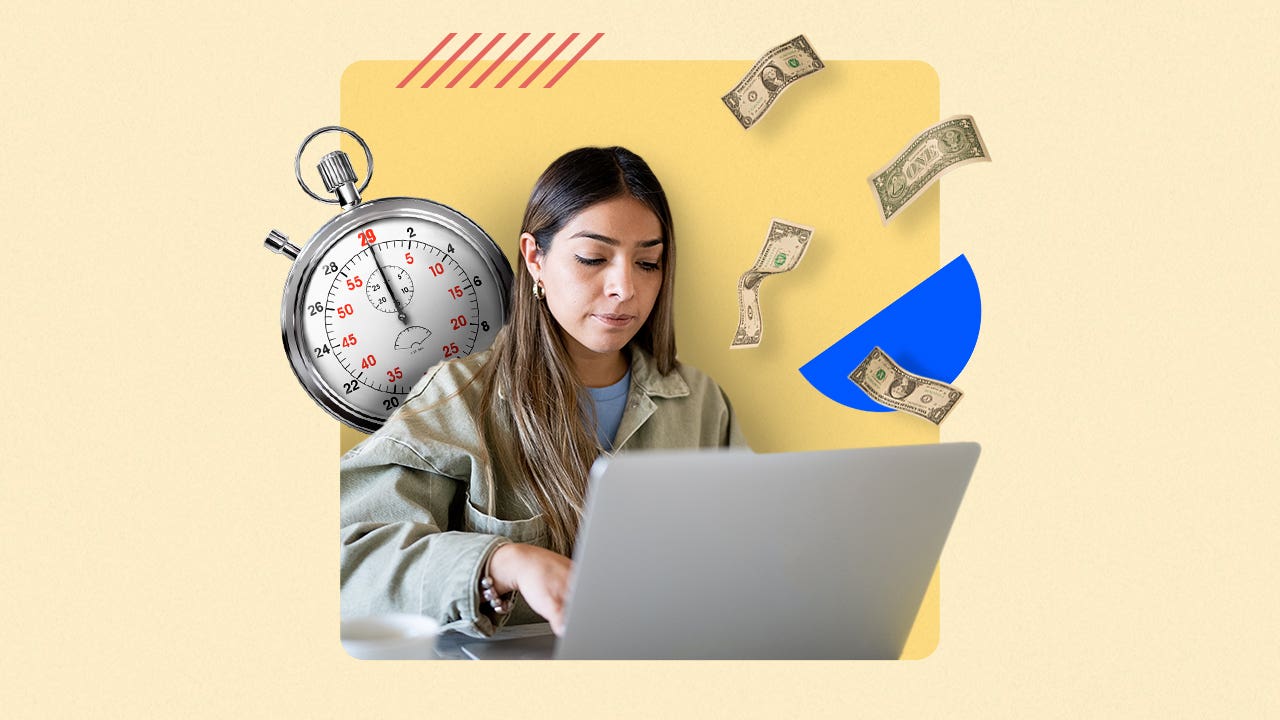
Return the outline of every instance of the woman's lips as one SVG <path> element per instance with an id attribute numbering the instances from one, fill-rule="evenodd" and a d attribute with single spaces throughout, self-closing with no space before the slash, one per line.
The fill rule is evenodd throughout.
<path id="1" fill-rule="evenodd" d="M 601 314 L 593 314 L 592 317 L 609 327 L 623 327 L 631 323 L 635 316 L 629 315 Z"/>

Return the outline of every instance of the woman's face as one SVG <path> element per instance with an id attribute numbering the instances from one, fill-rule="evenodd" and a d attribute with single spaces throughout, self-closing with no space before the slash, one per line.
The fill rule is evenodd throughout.
<path id="1" fill-rule="evenodd" d="M 662 284 L 662 226 L 656 215 L 645 205 L 628 194 L 588 206 L 562 227 L 553 237 L 550 248 L 545 255 L 539 254 L 532 235 L 525 233 L 521 238 L 522 255 L 534 280 L 543 282 L 547 307 L 567 335 L 566 340 L 572 354 L 579 355 L 583 350 L 598 354 L 616 354 L 633 338 L 648 318 Z"/>

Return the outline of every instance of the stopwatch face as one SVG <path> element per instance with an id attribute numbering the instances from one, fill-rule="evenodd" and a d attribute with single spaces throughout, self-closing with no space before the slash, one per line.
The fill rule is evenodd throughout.
<path id="1" fill-rule="evenodd" d="M 435 363 L 487 349 L 505 321 L 507 294 L 513 278 L 509 262 L 486 233 L 464 216 L 444 206 L 417 198 L 389 198 L 362 204 L 333 219 L 308 242 L 289 277 L 282 316 L 286 347 L 298 378 L 320 404 L 341 421 L 365 432 L 373 432 L 406 399 L 411 388 Z"/>

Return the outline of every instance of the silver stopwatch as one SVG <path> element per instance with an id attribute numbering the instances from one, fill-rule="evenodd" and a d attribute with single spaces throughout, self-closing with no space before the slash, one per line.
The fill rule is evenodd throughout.
<path id="1" fill-rule="evenodd" d="M 303 141 L 295 158 L 295 175 L 302 189 L 319 201 L 341 205 L 344 211 L 324 224 L 300 250 L 274 229 L 264 242 L 268 249 L 293 259 L 282 299 L 281 322 L 284 347 L 296 377 L 318 404 L 341 422 L 367 433 L 374 432 L 403 401 L 414 384 L 437 362 L 487 349 L 504 323 L 513 273 L 509 262 L 495 243 L 476 223 L 449 207 L 421 198 L 393 197 L 364 202 L 360 198 L 373 173 L 373 157 L 365 141 L 347 128 L 331 126 L 314 131 Z M 369 172 L 360 187 L 348 156 L 339 150 L 323 156 L 317 168 L 331 199 L 315 194 L 302 179 L 300 164 L 303 151 L 314 137 L 331 130 L 351 135 L 364 149 Z"/>

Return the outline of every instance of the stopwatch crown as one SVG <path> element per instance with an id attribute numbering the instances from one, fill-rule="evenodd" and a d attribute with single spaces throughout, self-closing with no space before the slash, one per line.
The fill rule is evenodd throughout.
<path id="1" fill-rule="evenodd" d="M 347 153 L 340 151 L 334 151 L 324 156 L 320 161 L 317 167 L 327 191 L 336 194 L 344 210 L 348 209 L 360 203 L 360 196 L 355 184 L 357 177 Z"/>
<path id="2" fill-rule="evenodd" d="M 273 252 L 284 255 L 292 259 L 296 259 L 300 252 L 300 248 L 292 244 L 286 236 L 278 230 L 272 229 L 264 241 L 264 246 Z"/>

